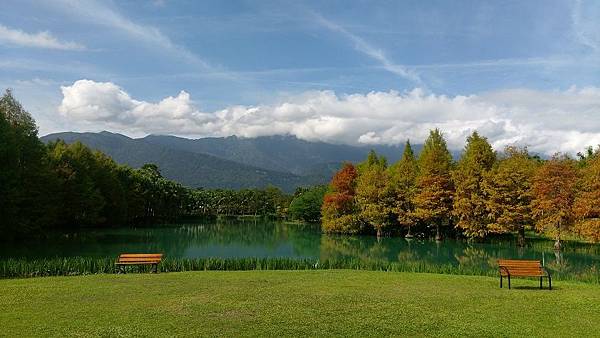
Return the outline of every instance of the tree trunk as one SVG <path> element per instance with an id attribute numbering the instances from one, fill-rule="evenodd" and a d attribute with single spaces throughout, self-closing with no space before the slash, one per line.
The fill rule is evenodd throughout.
<path id="1" fill-rule="evenodd" d="M 518 246 L 520 247 L 524 247 L 525 245 L 525 227 L 522 225 L 521 225 L 518 230 Z"/>
<path id="2" fill-rule="evenodd" d="M 437 224 L 436 225 L 436 238 L 435 236 L 436 241 L 441 241 L 442 239 L 442 237 L 440 231 L 440 227 L 439 223 Z"/>
<path id="3" fill-rule="evenodd" d="M 560 231 L 560 224 L 559 222 L 558 226 L 556 238 L 554 245 L 554 249 L 555 251 L 559 251 L 561 250 L 561 246 Z"/>
<path id="4" fill-rule="evenodd" d="M 405 236 L 405 238 L 413 238 L 413 236 L 411 232 L 411 227 L 409 224 L 408 228 L 408 232 Z"/>
<path id="5" fill-rule="evenodd" d="M 378 239 L 382 237 L 382 233 L 381 228 L 378 227 L 377 230 L 377 235 L 376 235 Z"/>

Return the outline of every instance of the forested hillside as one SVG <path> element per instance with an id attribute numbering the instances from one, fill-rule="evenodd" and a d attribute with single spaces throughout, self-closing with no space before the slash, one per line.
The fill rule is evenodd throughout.
<path id="1" fill-rule="evenodd" d="M 67 132 L 51 134 L 41 138 L 45 142 L 61 139 L 68 143 L 79 141 L 88 146 L 106 153 L 119 163 L 138 168 L 145 163 L 154 163 L 158 165 L 165 176 L 189 187 L 224 188 L 236 189 L 275 186 L 292 193 L 297 186 L 307 186 L 326 183 L 339 168 L 343 162 L 360 162 L 372 148 L 392 161 L 396 161 L 402 153 L 403 146 L 385 146 L 363 147 L 304 141 L 291 136 L 278 136 L 251 138 L 241 138 L 237 137 L 189 139 L 172 136 L 150 135 L 144 138 L 134 139 L 123 135 L 106 132 L 94 133 L 82 133 Z M 419 150 L 420 144 L 414 147 Z"/>

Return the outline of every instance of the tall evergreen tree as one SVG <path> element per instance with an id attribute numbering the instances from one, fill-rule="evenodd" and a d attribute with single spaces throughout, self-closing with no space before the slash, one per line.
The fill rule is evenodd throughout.
<path id="1" fill-rule="evenodd" d="M 573 211 L 576 219 L 575 230 L 582 236 L 595 242 L 600 242 L 600 148 L 585 158 L 585 162 L 581 170 L 581 174 L 578 184 L 578 191 L 574 203 Z"/>
<path id="2" fill-rule="evenodd" d="M 365 162 L 358 166 L 361 168 L 357 181 L 356 190 L 356 200 L 359 211 L 360 218 L 369 223 L 376 232 L 378 237 L 381 237 L 383 233 L 389 230 L 394 198 L 388 182 L 389 178 L 386 169 L 386 162 L 384 158 L 379 158 L 373 150 Z"/>
<path id="3" fill-rule="evenodd" d="M 555 156 L 545 163 L 538 169 L 533 178 L 532 187 L 533 198 L 532 203 L 532 213 L 536 221 L 536 228 L 540 231 L 544 231 L 549 230 L 554 233 L 556 239 L 555 244 L 555 249 L 561 249 L 561 233 L 568 229 L 573 219 L 573 204 L 575 196 L 575 188 L 577 180 L 577 174 L 574 162 L 569 158 Z"/>
<path id="4" fill-rule="evenodd" d="M 45 147 L 37 137 L 38 130 L 32 117 L 13 96 L 9 89 L 0 99 L 0 234 L 6 238 L 39 231 L 44 227 L 51 226 L 55 218 L 54 214 L 56 210 L 53 206 L 54 192 L 54 179 L 50 174 L 46 157 Z"/>
<path id="5" fill-rule="evenodd" d="M 389 168 L 389 179 L 392 192 L 394 196 L 393 211 L 400 226 L 407 228 L 407 237 L 412 237 L 411 228 L 416 220 L 414 217 L 414 205 L 413 201 L 416 191 L 416 180 L 418 173 L 418 164 L 410 143 L 407 139 L 402 156 L 400 160 Z"/>
<path id="6" fill-rule="evenodd" d="M 417 177 L 417 192 L 414 197 L 413 202 L 415 206 L 414 216 L 426 223 L 435 225 L 436 231 L 436 239 L 441 240 L 441 227 L 450 223 L 450 216 L 452 208 L 453 186 L 451 178 L 452 158 L 442 134 L 438 129 L 431 131 L 425 143 L 418 162 L 419 166 L 419 173 Z"/>
<path id="7" fill-rule="evenodd" d="M 334 175 L 330 184 L 328 193 L 325 195 L 322 208 L 322 228 L 324 232 L 333 233 L 343 233 L 356 234 L 364 231 L 364 225 L 357 214 L 357 208 L 355 200 L 356 189 L 356 181 L 358 176 L 358 172 L 355 166 L 350 163 L 345 163 L 343 167 Z"/>
<path id="8" fill-rule="evenodd" d="M 482 238 L 486 236 L 488 232 L 488 225 L 490 222 L 489 214 L 486 207 L 486 197 L 481 184 L 484 177 L 494 165 L 496 159 L 496 155 L 486 138 L 481 136 L 475 131 L 467 139 L 467 143 L 455 170 L 453 172 L 453 178 L 455 190 L 453 213 L 457 220 L 456 227 L 462 230 L 466 236 L 473 238 Z"/>
<path id="9" fill-rule="evenodd" d="M 487 227 L 486 233 L 504 233 L 514 231 L 518 231 L 518 244 L 522 247 L 525 243 L 525 228 L 532 224 L 532 218 L 530 205 L 532 197 L 531 190 L 531 180 L 536 168 L 537 164 L 529 155 L 526 148 L 522 149 L 511 147 L 507 147 L 504 152 L 503 157 L 491 171 L 485 174 L 482 183 L 482 188 L 486 198 L 486 206 L 490 221 Z"/>

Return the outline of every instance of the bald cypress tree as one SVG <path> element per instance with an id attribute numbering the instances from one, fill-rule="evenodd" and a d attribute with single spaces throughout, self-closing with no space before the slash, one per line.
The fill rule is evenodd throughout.
<path id="1" fill-rule="evenodd" d="M 451 178 L 452 158 L 442 134 L 437 128 L 430 132 L 418 160 L 419 169 L 419 173 L 416 180 L 417 191 L 413 199 L 415 207 L 413 214 L 416 218 L 427 224 L 435 226 L 436 232 L 436 239 L 441 240 L 441 227 L 450 223 L 450 217 L 452 208 L 453 186 Z"/>
<path id="2" fill-rule="evenodd" d="M 386 161 L 384 157 L 377 156 L 375 152 L 371 151 L 366 161 L 359 165 L 359 175 L 357 179 L 356 190 L 356 200 L 359 210 L 360 218 L 368 223 L 375 231 L 379 238 L 386 232 L 390 230 L 394 196 L 389 184 L 389 175 L 386 169 Z"/>
<path id="3" fill-rule="evenodd" d="M 555 235 L 555 249 L 561 249 L 561 234 L 571 226 L 574 218 L 573 211 L 573 204 L 575 197 L 575 190 L 577 179 L 577 174 L 574 161 L 565 157 L 554 156 L 553 158 L 542 165 L 536 172 L 533 178 L 532 185 L 533 200 L 531 205 L 532 209 L 532 213 L 536 222 L 536 229 L 539 231 L 549 231 Z"/>
<path id="4" fill-rule="evenodd" d="M 480 136 L 475 130 L 467 139 L 467 143 L 455 170 L 453 172 L 453 178 L 455 189 L 455 195 L 453 203 L 453 215 L 457 220 L 456 227 L 464 232 L 465 235 L 471 238 L 484 238 L 488 233 L 488 226 L 490 219 L 486 204 L 486 195 L 482 187 L 483 178 L 492 168 L 496 159 L 496 155 L 486 138 Z"/>
<path id="5" fill-rule="evenodd" d="M 527 149 L 521 149 L 513 147 L 507 147 L 504 152 L 503 157 L 492 170 L 485 174 L 482 183 L 483 191 L 486 197 L 486 208 L 491 221 L 487 226 L 486 233 L 504 233 L 518 231 L 518 244 L 522 247 L 525 243 L 525 228 L 532 224 L 531 203 L 532 198 L 531 185 L 533 175 L 538 164 L 529 155 Z"/>
<path id="6" fill-rule="evenodd" d="M 407 229 L 407 237 L 412 237 L 411 228 L 416 220 L 414 216 L 414 205 L 413 201 L 416 191 L 416 180 L 418 172 L 418 164 L 410 143 L 407 139 L 402 156 L 400 160 L 389 168 L 390 184 L 394 199 L 393 206 L 393 211 L 400 226 Z"/>
<path id="7" fill-rule="evenodd" d="M 593 156 L 588 156 L 581 170 L 581 174 L 578 184 L 578 191 L 574 203 L 573 209 L 576 220 L 575 229 L 579 235 L 594 242 L 600 242 L 600 149 L 591 155 Z"/>

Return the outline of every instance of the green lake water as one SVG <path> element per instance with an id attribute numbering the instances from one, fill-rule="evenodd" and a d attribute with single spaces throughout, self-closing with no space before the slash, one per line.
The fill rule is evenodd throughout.
<path id="1" fill-rule="evenodd" d="M 448 239 L 441 242 L 417 239 L 409 240 L 397 237 L 380 239 L 370 236 L 346 236 L 321 234 L 317 225 L 302 225 L 259 220 L 255 221 L 219 221 L 172 225 L 148 228 L 125 228 L 91 229 L 55 234 L 44 240 L 10 244 L 4 243 L 0 249 L 0 258 L 35 258 L 80 256 L 99 257 L 115 256 L 125 252 L 160 252 L 169 257 L 186 258 L 211 257 L 286 257 L 320 259 L 354 259 L 366 261 L 413 261 L 434 264 L 449 264 L 493 268 L 497 258 L 539 259 L 551 270 L 570 275 L 597 275 L 600 268 L 600 245 L 571 242 L 565 242 L 560 255 L 554 251 L 552 241 L 541 239 L 529 239 L 526 248 L 518 248 L 513 240 L 494 240 L 484 243 L 470 243 Z"/>

